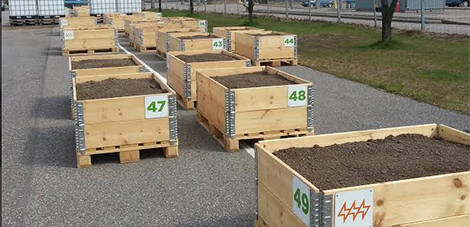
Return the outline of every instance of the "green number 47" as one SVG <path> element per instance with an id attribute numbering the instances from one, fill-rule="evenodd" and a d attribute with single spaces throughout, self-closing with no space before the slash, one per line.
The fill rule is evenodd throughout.
<path id="1" fill-rule="evenodd" d="M 298 100 L 300 101 L 304 101 L 306 98 L 306 94 L 305 90 L 302 90 L 298 91 L 294 91 L 290 94 L 289 99 L 289 100 L 298 101 Z"/>
<path id="2" fill-rule="evenodd" d="M 166 103 L 166 101 L 154 101 L 152 102 L 151 102 L 147 108 L 148 111 L 157 112 L 162 112 L 163 109 Z"/>
<path id="3" fill-rule="evenodd" d="M 301 193 L 300 189 L 297 188 L 297 189 L 294 194 L 294 200 L 297 204 L 298 207 L 302 209 L 302 211 L 304 214 L 308 214 L 309 210 L 309 201 L 308 197 L 305 193 Z"/>

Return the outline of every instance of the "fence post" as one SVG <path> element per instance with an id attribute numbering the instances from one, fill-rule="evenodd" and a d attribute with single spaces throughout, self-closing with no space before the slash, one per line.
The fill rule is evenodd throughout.
<path id="1" fill-rule="evenodd" d="M 224 0 L 224 14 L 228 13 L 227 12 L 227 9 L 226 0 Z"/>
<path id="2" fill-rule="evenodd" d="M 309 3 L 308 7 L 309 5 L 309 21 L 311 21 L 312 20 L 311 15 L 311 8 L 312 8 L 310 0 L 308 0 L 308 5 Z"/>
<path id="3" fill-rule="evenodd" d="M 207 0 L 203 0 L 204 8 L 204 12 L 207 12 Z"/>
<path id="4" fill-rule="evenodd" d="M 424 0 L 420 0 L 421 17 L 421 30 L 424 31 L 425 29 L 425 11 Z"/>
<path id="5" fill-rule="evenodd" d="M 269 4 L 269 0 L 267 0 L 267 15 L 269 18 L 270 14 L 270 9 Z"/>
<path id="6" fill-rule="evenodd" d="M 376 8 L 376 2 L 377 1 L 373 0 L 373 6 L 374 20 L 374 26 L 376 29 L 377 25 L 377 21 Z"/>
<path id="7" fill-rule="evenodd" d="M 341 23 L 341 0 L 335 0 L 337 4 L 337 22 L 340 23 Z"/>
<path id="8" fill-rule="evenodd" d="M 289 0 L 286 0 L 285 9 L 285 13 L 287 19 L 289 17 L 288 8 Z"/>

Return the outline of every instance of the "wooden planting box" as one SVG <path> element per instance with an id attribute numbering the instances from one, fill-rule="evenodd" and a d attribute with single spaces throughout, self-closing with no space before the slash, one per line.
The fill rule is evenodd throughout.
<path id="1" fill-rule="evenodd" d="M 124 32 L 124 17 L 128 16 L 127 15 L 119 13 L 108 13 L 103 15 L 103 23 L 111 25 L 116 31 L 120 32 Z"/>
<path id="2" fill-rule="evenodd" d="M 60 25 L 61 29 L 70 28 L 89 28 L 97 26 L 96 17 L 92 17 L 88 16 L 89 17 L 75 17 L 69 18 L 71 17 L 64 18 L 60 18 Z"/>
<path id="3" fill-rule="evenodd" d="M 174 23 L 178 23 L 185 26 L 193 29 L 198 31 L 207 33 L 208 31 L 208 24 L 207 20 L 202 20 L 193 18 L 185 17 L 167 17 L 168 20 Z"/>
<path id="4" fill-rule="evenodd" d="M 184 26 L 179 24 L 171 23 L 161 23 L 159 24 L 148 25 L 146 24 L 142 25 L 140 24 L 135 26 L 133 30 L 134 34 L 134 45 L 137 50 L 141 52 L 156 52 L 156 32 L 160 29 L 166 28 L 175 29 L 180 29 L 184 28 Z"/>
<path id="5" fill-rule="evenodd" d="M 444 125 L 429 124 L 423 125 L 351 132 L 328 134 L 268 141 L 262 141 L 256 145 L 258 217 L 255 226 L 280 227 L 304 227 L 311 226 L 340 227 L 359 226 L 384 227 L 388 226 L 417 227 L 462 227 L 470 225 L 470 205 L 468 201 L 470 193 L 470 171 L 446 174 L 349 187 L 324 190 L 316 186 L 316 182 L 310 182 L 272 153 L 276 151 L 296 147 L 309 147 L 318 146 L 322 147 L 339 144 L 351 143 L 385 138 L 390 135 L 395 136 L 403 134 L 418 134 L 430 137 L 462 144 L 470 145 L 470 135 Z M 335 176 L 330 177 L 334 182 Z"/>
<path id="6" fill-rule="evenodd" d="M 214 50 L 226 50 L 226 38 L 216 35 L 207 33 L 195 32 L 189 32 L 187 33 L 173 33 L 169 34 L 169 51 L 196 51 L 203 50 L 207 51 Z M 208 38 L 201 38 L 198 36 L 205 36 Z"/>
<path id="7" fill-rule="evenodd" d="M 73 11 L 76 16 L 79 17 L 89 17 L 90 15 L 90 11 L 89 6 L 74 6 L 74 7 Z"/>
<path id="8" fill-rule="evenodd" d="M 115 30 L 108 26 L 96 26 L 96 27 L 85 29 L 76 29 L 66 28 L 61 31 L 62 39 L 62 51 L 63 55 L 97 54 L 101 54 L 118 53 L 119 51 L 116 45 L 118 43 L 116 34 Z"/>
<path id="9" fill-rule="evenodd" d="M 270 67 L 259 67 L 231 68 L 224 68 L 208 70 L 196 70 L 197 88 L 197 110 L 199 122 L 228 150 L 234 151 L 239 149 L 239 140 L 260 139 L 272 139 L 291 136 L 301 136 L 313 134 L 313 84 L 310 82 Z M 230 89 L 216 81 L 213 77 L 220 77 L 252 73 L 264 73 L 272 75 L 276 74 L 294 83 L 290 85 L 271 86 L 250 88 Z M 302 92 L 302 101 L 292 102 L 288 99 L 294 94 Z"/>
<path id="10" fill-rule="evenodd" d="M 269 32 L 251 33 L 238 33 L 236 36 L 236 53 L 249 58 L 253 60 L 253 65 L 262 65 L 266 64 L 272 66 L 280 66 L 282 62 L 292 65 L 297 65 L 297 35 L 270 31 Z"/>
<path id="11" fill-rule="evenodd" d="M 135 16 L 129 16 L 124 19 L 124 27 L 125 33 L 128 37 L 129 36 L 132 34 L 131 28 L 132 30 L 131 25 L 141 23 L 149 22 L 153 22 L 155 23 L 159 21 L 160 20 L 155 19 L 151 19 Z"/>
<path id="12" fill-rule="evenodd" d="M 72 79 L 72 94 L 75 116 L 75 120 L 77 167 L 87 167 L 91 165 L 91 155 L 111 153 L 119 153 L 121 163 L 135 162 L 139 160 L 139 150 L 158 148 L 163 148 L 166 158 L 178 157 L 177 118 L 177 107 L 175 94 L 173 90 L 151 73 L 137 73 L 133 74 L 99 75 L 92 77 L 77 77 Z M 81 100 L 77 100 L 77 84 L 84 83 L 88 81 L 102 81 L 110 78 L 121 79 L 154 79 L 168 92 L 154 95 L 141 95 L 99 99 Z M 157 108 L 158 114 L 153 113 L 149 107 L 151 104 L 156 105 L 162 105 Z"/>
<path id="13" fill-rule="evenodd" d="M 129 54 L 115 54 L 111 55 L 107 55 L 87 56 L 77 56 L 69 57 L 69 66 L 70 76 L 73 77 L 98 76 L 96 75 L 110 75 L 126 73 L 134 73 L 145 72 L 145 69 L 141 62 L 133 55 Z M 117 61 L 131 59 L 135 62 L 135 66 L 106 67 L 95 68 L 79 69 L 74 69 L 73 64 L 81 61 L 88 60 L 112 60 L 110 59 Z"/>
<path id="14" fill-rule="evenodd" d="M 144 11 L 142 12 L 135 12 L 134 11 L 133 16 L 135 16 L 151 19 L 158 19 L 162 18 L 162 13 L 160 12 L 152 12 Z"/>
<path id="15" fill-rule="evenodd" d="M 203 69 L 226 68 L 234 68 L 251 66 L 251 60 L 242 56 L 223 50 L 215 50 L 211 51 L 200 51 L 178 52 L 168 52 L 167 57 L 167 62 L 168 72 L 167 70 L 168 85 L 174 89 L 177 95 L 178 102 L 187 110 L 195 108 L 197 99 L 196 78 L 196 70 Z M 199 62 L 186 62 L 180 59 L 178 56 L 185 55 L 193 55 L 208 54 L 206 53 L 220 54 L 237 58 L 233 60 L 227 60 Z"/>
<path id="16" fill-rule="evenodd" d="M 169 35 L 173 33 L 181 33 L 196 32 L 195 30 L 188 28 L 163 28 L 156 31 L 156 36 L 155 34 L 156 42 L 156 51 L 159 56 L 165 59 L 166 58 L 166 54 L 169 50 Z"/>
<path id="17" fill-rule="evenodd" d="M 257 33 L 262 32 L 265 30 L 259 28 L 242 26 L 237 26 L 239 27 L 214 27 L 213 29 L 213 33 L 226 38 L 227 42 L 227 50 L 235 52 L 236 50 L 236 41 L 235 43 L 237 33 Z"/>

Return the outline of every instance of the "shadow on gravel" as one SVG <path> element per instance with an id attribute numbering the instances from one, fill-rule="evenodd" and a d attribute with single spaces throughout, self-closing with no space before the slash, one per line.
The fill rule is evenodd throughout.
<path id="1" fill-rule="evenodd" d="M 45 49 L 41 54 L 44 56 L 62 56 L 62 51 L 61 47 L 50 47 L 50 49 Z"/>
<path id="2" fill-rule="evenodd" d="M 35 118 L 56 119 L 71 119 L 70 96 L 54 96 L 52 97 L 40 97 L 36 100 L 35 107 L 32 114 Z M 42 112 L 36 111 L 38 110 L 42 110 Z"/>
<path id="3" fill-rule="evenodd" d="M 34 165 L 58 167 L 76 168 L 75 141 L 75 135 L 74 128 L 71 123 L 69 126 L 46 127 L 42 128 L 38 127 L 32 127 L 28 136 L 28 141 L 25 148 L 28 150 L 23 157 L 22 162 L 26 165 Z"/>

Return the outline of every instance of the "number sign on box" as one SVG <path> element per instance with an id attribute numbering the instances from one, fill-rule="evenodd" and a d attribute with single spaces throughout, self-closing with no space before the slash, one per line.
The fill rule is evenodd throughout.
<path id="1" fill-rule="evenodd" d="M 293 198 L 293 212 L 305 225 L 310 226 L 310 188 L 303 182 L 294 175 L 293 178 Z"/>
<path id="2" fill-rule="evenodd" d="M 198 22 L 199 26 L 199 27 L 203 27 L 203 28 L 207 27 L 206 21 L 200 21 Z"/>
<path id="3" fill-rule="evenodd" d="M 71 29 L 70 31 L 64 31 L 63 34 L 63 39 L 66 40 L 73 40 L 74 38 L 74 33 Z"/>
<path id="4" fill-rule="evenodd" d="M 295 45 L 294 40 L 294 36 L 285 36 L 284 39 L 284 46 L 289 47 L 294 47 Z"/>
<path id="5" fill-rule="evenodd" d="M 145 99 L 145 117 L 148 118 L 161 118 L 168 117 L 169 114 L 168 99 L 166 95 L 159 95 L 155 96 L 146 96 Z"/>
<path id="6" fill-rule="evenodd" d="M 288 107 L 305 106 L 309 105 L 308 104 L 308 86 L 306 85 L 289 85 L 288 88 L 287 97 L 288 103 Z"/>
<path id="7" fill-rule="evenodd" d="M 223 38 L 219 38 L 215 39 L 212 39 L 212 49 L 215 50 L 223 50 L 224 45 L 223 44 Z"/>

